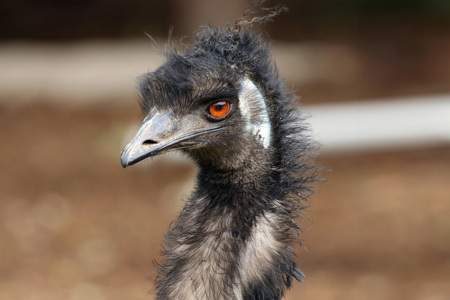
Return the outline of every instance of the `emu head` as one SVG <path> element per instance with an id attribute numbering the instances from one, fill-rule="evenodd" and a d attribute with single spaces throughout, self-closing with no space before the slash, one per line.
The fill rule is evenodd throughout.
<path id="1" fill-rule="evenodd" d="M 155 71 L 143 75 L 140 81 L 141 107 L 145 117 L 136 135 L 122 151 L 121 160 L 123 167 L 134 164 L 148 157 L 172 150 L 179 149 L 194 158 L 200 165 L 205 164 L 211 167 L 222 169 L 235 169 L 248 159 L 263 161 L 267 160 L 273 150 L 273 121 L 276 105 L 273 99 L 285 96 L 278 75 L 269 57 L 267 46 L 258 35 L 231 27 L 223 29 L 214 29 L 207 27 L 197 33 L 195 42 L 181 53 L 172 51 L 168 54 L 167 62 Z"/>

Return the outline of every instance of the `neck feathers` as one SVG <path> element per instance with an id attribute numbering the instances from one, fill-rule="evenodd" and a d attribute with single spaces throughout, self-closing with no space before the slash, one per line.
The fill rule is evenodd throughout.
<path id="1" fill-rule="evenodd" d="M 192 200 L 188 203 L 167 235 L 166 246 L 163 254 L 166 259 L 160 269 L 157 281 L 158 299 L 206 299 L 222 300 L 233 299 L 280 299 L 291 283 L 292 277 L 300 279 L 301 273 L 296 267 L 289 245 L 291 238 L 286 232 L 286 217 L 280 212 L 285 209 L 275 200 L 265 210 L 250 203 L 257 199 L 228 199 L 229 203 L 224 203 L 224 199 L 215 199 L 208 197 Z M 240 202 L 248 203 L 248 206 Z"/>

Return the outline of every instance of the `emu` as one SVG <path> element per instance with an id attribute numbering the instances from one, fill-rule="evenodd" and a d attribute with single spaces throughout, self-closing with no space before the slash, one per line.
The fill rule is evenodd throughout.
<path id="1" fill-rule="evenodd" d="M 220 28 L 204 27 L 197 31 L 194 42 L 181 50 L 169 49 L 166 62 L 155 71 L 143 75 L 140 80 L 140 105 L 144 115 L 143 122 L 134 138 L 126 145 L 121 154 L 121 161 L 123 168 L 132 165 L 148 157 L 173 150 L 179 150 L 191 158 L 198 166 L 196 188 L 166 235 L 162 253 L 164 260 L 159 264 L 155 286 L 157 299 L 206 299 L 210 300 L 241 299 L 281 299 L 294 280 L 302 281 L 303 274 L 296 265 L 292 244 L 299 239 L 300 227 L 296 224 L 311 192 L 311 183 L 317 179 L 311 161 L 315 147 L 309 136 L 308 128 L 295 104 L 296 97 L 286 89 L 269 54 L 268 45 L 260 35 L 251 28 L 254 23 L 266 21 L 274 14 Z"/>

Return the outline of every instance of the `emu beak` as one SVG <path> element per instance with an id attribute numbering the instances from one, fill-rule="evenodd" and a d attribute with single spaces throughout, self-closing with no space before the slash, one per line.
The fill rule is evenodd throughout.
<path id="1" fill-rule="evenodd" d="M 207 133 L 219 131 L 226 127 L 209 126 L 199 117 L 195 115 L 189 115 L 179 118 L 175 117 L 171 110 L 162 111 L 162 112 L 153 109 L 144 120 L 135 136 L 124 148 L 121 153 L 121 163 L 124 168 L 134 164 L 148 157 L 156 155 L 166 151 L 184 148 L 194 147 L 199 145 L 198 141 L 192 141 L 193 138 Z"/>

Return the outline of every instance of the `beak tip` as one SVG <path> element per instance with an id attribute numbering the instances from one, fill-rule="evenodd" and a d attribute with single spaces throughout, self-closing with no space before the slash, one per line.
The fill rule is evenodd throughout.
<path id="1" fill-rule="evenodd" d="M 124 149 L 121 154 L 121 157 L 120 158 L 122 167 L 125 168 L 128 166 L 129 166 L 129 155 L 127 151 L 123 151 L 126 149 Z"/>
<path id="2" fill-rule="evenodd" d="M 131 147 L 127 145 L 122 151 L 120 159 L 122 167 L 125 168 L 129 166 L 133 165 L 151 155 L 151 152 L 146 149 L 139 148 L 137 150 L 133 148 L 133 144 Z"/>

